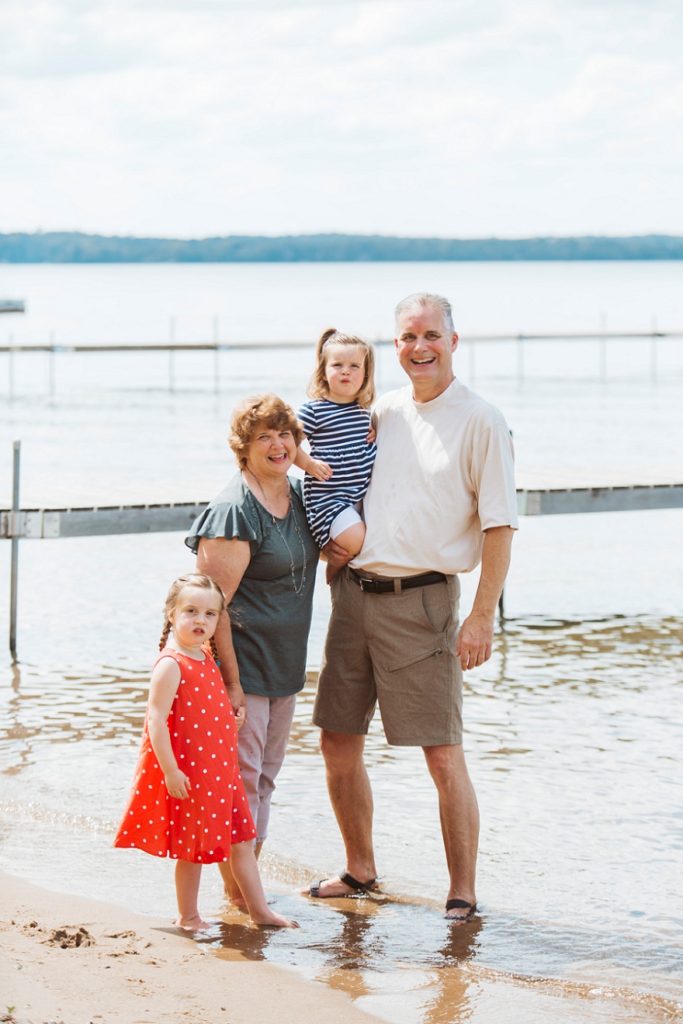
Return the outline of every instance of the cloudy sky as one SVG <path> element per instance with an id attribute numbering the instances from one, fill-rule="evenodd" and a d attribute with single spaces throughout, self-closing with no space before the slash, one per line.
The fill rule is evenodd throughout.
<path id="1" fill-rule="evenodd" d="M 190 237 L 236 233 L 273 234 L 329 231 L 474 237 L 491 235 L 683 233 L 683 4 L 678 0 L 180 0 L 0 0 L 0 231 L 43 229 Z"/>

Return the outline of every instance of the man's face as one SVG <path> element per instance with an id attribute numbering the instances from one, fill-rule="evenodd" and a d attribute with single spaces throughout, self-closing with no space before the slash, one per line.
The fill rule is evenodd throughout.
<path id="1" fill-rule="evenodd" d="M 428 401 L 436 397 L 446 389 L 454 378 L 452 366 L 452 354 L 457 345 L 458 336 L 447 329 L 441 310 L 432 306 L 417 306 L 405 311 L 398 320 L 395 344 L 400 364 L 412 382 L 414 397 L 419 401 Z"/>

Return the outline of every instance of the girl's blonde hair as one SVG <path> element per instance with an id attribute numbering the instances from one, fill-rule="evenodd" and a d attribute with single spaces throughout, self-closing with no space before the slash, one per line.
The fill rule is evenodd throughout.
<path id="1" fill-rule="evenodd" d="M 236 458 L 241 470 L 245 467 L 249 448 L 259 428 L 264 426 L 268 429 L 290 431 L 298 448 L 305 435 L 301 425 L 290 406 L 279 397 L 269 393 L 246 398 L 235 407 L 232 415 L 228 443 Z"/>
<path id="2" fill-rule="evenodd" d="M 207 575 L 196 573 L 191 573 L 178 577 L 172 584 L 167 595 L 164 607 L 164 623 L 158 649 L 163 650 L 166 645 L 172 626 L 170 618 L 178 602 L 181 593 L 188 585 L 215 592 L 222 612 L 225 608 L 225 597 L 221 589 L 215 581 Z M 210 645 L 213 657 L 217 660 L 218 654 L 213 635 L 210 640 Z"/>
<path id="3" fill-rule="evenodd" d="M 364 350 L 364 376 L 363 383 L 355 399 L 358 405 L 365 409 L 371 405 L 375 397 L 374 374 L 375 365 L 374 350 L 370 344 L 360 337 L 346 334 L 339 331 L 334 328 L 328 328 L 321 336 L 316 344 L 315 355 L 316 365 L 307 390 L 308 396 L 312 398 L 328 398 L 329 389 L 325 374 L 325 349 L 331 345 L 357 346 Z"/>

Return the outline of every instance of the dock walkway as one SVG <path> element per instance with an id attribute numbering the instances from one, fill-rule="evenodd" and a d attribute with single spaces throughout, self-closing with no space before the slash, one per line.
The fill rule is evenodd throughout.
<path id="1" fill-rule="evenodd" d="M 207 505 L 208 501 L 195 502 L 163 503 L 107 506 L 24 509 L 0 509 L 0 539 L 44 539 L 138 533 L 179 532 L 189 528 L 194 519 Z M 518 514 L 526 516 L 667 509 L 683 507 L 683 483 L 620 486 L 523 489 L 517 489 Z"/>

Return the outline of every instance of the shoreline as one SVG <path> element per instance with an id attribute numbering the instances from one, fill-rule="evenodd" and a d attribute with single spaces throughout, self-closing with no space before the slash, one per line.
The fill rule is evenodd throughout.
<path id="1" fill-rule="evenodd" d="M 233 923 L 226 924 L 226 934 L 237 926 L 242 942 L 220 948 L 199 942 L 175 928 L 167 917 L 134 913 L 118 905 L 50 890 L 0 871 L 0 1024 L 237 1024 L 284 1024 L 315 1019 L 316 1024 L 378 1024 L 389 1021 L 419 1021 L 423 1024 L 488 1024 L 496 1018 L 510 1024 L 542 1024 L 560 1020 L 565 1024 L 634 1024 L 663 1024 L 678 1018 L 680 1004 L 664 996 L 621 987 L 613 978 L 601 985 L 574 978 L 532 977 L 464 963 L 441 967 L 428 982 L 423 969 L 408 986 L 401 970 L 389 971 L 398 981 L 379 1000 L 381 1017 L 361 1009 L 355 999 L 379 994 L 360 967 L 329 971 L 324 982 L 302 975 L 297 964 L 287 967 L 264 960 L 259 953 L 265 930 Z M 373 905 L 356 907 L 360 919 L 373 912 Z M 348 948 L 340 946 L 340 957 L 348 958 Z"/>
<path id="2" fill-rule="evenodd" d="M 130 1024 L 147 1021 L 153 1024 L 205 1024 L 209 1021 L 233 1024 L 282 1024 L 284 1009 L 291 1020 L 315 1019 L 320 1024 L 370 1024 L 380 1019 L 355 1008 L 350 997 L 274 964 L 243 959 L 237 949 L 230 960 L 214 955 L 174 928 L 165 918 L 143 916 L 114 905 L 43 889 L 21 879 L 0 872 L 0 900 L 3 910 L 0 927 L 0 1020 L 10 1024 Z"/>

